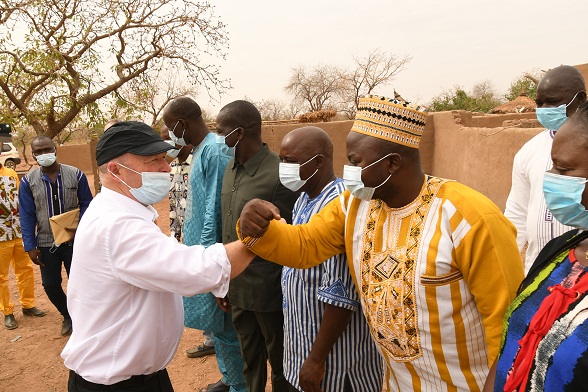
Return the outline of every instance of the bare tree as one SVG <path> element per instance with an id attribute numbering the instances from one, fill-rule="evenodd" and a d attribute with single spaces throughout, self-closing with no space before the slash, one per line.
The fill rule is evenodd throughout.
<path id="1" fill-rule="evenodd" d="M 285 109 L 284 118 L 287 119 L 294 119 L 304 112 L 304 104 L 302 101 L 298 100 L 291 100 Z"/>
<path id="2" fill-rule="evenodd" d="M 320 65 L 311 69 L 301 66 L 292 69 L 292 74 L 288 83 L 285 88 L 286 91 L 293 95 L 294 99 L 303 101 L 307 104 L 310 112 L 326 109 L 330 105 L 334 104 L 333 100 L 338 95 L 340 95 L 345 86 L 342 78 L 343 72 L 340 68 L 328 65 Z"/>
<path id="3" fill-rule="evenodd" d="M 347 88 L 342 95 L 343 111 L 347 113 L 350 118 L 354 116 L 357 107 L 361 96 L 372 93 L 376 87 L 387 84 L 395 78 L 406 66 L 413 59 L 409 56 L 401 57 L 375 49 L 369 53 L 367 57 L 362 58 L 354 57 L 355 65 L 355 69 L 350 72 L 345 73 L 344 78 L 347 83 Z"/>
<path id="4" fill-rule="evenodd" d="M 263 100 L 259 102 L 254 103 L 260 112 L 263 120 L 266 121 L 274 121 L 281 120 L 285 119 L 286 115 L 286 104 L 278 99 L 269 99 L 267 100 Z"/>
<path id="5" fill-rule="evenodd" d="M 476 83 L 472 89 L 472 96 L 476 98 L 480 98 L 493 97 L 497 96 L 496 89 L 493 83 L 489 80 L 485 80 L 481 82 Z"/>
<path id="6" fill-rule="evenodd" d="M 7 32 L 0 39 L 0 104 L 6 107 L 12 117 L 24 118 L 38 133 L 54 138 L 87 106 L 112 93 L 128 82 L 142 75 L 149 69 L 170 66 L 184 69 L 191 83 L 199 84 L 208 90 L 213 87 L 221 94 L 227 86 L 227 81 L 220 79 L 218 68 L 211 64 L 216 56 L 222 56 L 227 43 L 224 25 L 214 16 L 212 5 L 191 0 L 48 0 L 43 1 L 1 0 L 0 18 L 3 22 L 2 30 Z M 26 32 L 23 39 L 10 31 Z"/>
<path id="7" fill-rule="evenodd" d="M 181 96 L 189 96 L 193 97 L 197 95 L 197 88 L 189 83 L 175 72 L 167 72 L 160 69 L 156 69 L 147 72 L 130 81 L 114 93 L 116 98 L 112 110 L 111 117 L 114 118 L 137 116 L 146 122 L 150 122 L 152 127 L 156 127 L 162 113 L 167 104 L 174 99 Z M 124 115 L 120 113 L 122 107 Z"/>

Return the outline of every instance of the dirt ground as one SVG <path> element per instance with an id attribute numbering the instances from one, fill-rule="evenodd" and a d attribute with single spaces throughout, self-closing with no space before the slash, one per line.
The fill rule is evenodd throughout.
<path id="1" fill-rule="evenodd" d="M 68 339 L 60 335 L 62 317 L 46 297 L 41 282 L 39 267 L 35 265 L 35 288 L 36 306 L 48 312 L 44 318 L 23 317 L 14 276 L 10 274 L 9 286 L 12 300 L 15 305 L 15 317 L 19 325 L 17 329 L 7 331 L 2 325 L 0 332 L 0 391 L 29 392 L 66 392 L 68 372 L 64 365 L 60 354 Z M 185 329 L 176 354 L 168 367 L 169 374 L 176 392 L 197 391 L 201 388 L 220 379 L 220 375 L 215 356 L 191 359 L 185 356 L 185 351 L 203 340 L 201 331 Z M 163 200 L 156 207 L 160 215 L 157 221 L 162 230 L 169 235 L 169 204 Z M 67 284 L 67 278 L 64 270 L 64 288 Z M 93 179 L 88 178 L 91 185 Z M 268 383 L 267 391 L 271 390 Z"/>

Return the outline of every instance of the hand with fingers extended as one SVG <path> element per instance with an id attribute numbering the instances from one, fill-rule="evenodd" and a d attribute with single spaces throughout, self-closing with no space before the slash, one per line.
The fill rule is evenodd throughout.
<path id="1" fill-rule="evenodd" d="M 32 249 L 27 252 L 29 256 L 33 263 L 40 266 L 44 266 L 44 265 L 41 260 L 41 251 L 38 249 Z"/>
<path id="2" fill-rule="evenodd" d="M 275 219 L 280 220 L 282 219 L 278 208 L 270 202 L 259 199 L 253 199 L 246 204 L 243 209 L 240 216 L 240 227 L 242 238 L 249 236 L 249 237 L 258 238 L 264 235 L 268 228 L 270 221 Z"/>

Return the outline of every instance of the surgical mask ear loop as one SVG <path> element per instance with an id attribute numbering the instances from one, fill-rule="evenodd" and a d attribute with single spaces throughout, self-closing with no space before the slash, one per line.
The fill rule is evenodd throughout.
<path id="1" fill-rule="evenodd" d="M 390 153 L 386 155 L 374 162 L 362 168 L 362 171 L 379 162 L 391 155 L 393 154 L 391 153 Z"/>
<path id="2" fill-rule="evenodd" d="M 170 138 L 174 143 L 178 145 L 184 146 L 188 145 L 184 139 L 186 129 L 185 125 L 183 131 L 182 136 L 178 138 L 175 134 L 174 132 L 177 126 L 181 120 L 178 120 L 174 126 L 171 131 L 167 131 Z"/>
<path id="3" fill-rule="evenodd" d="M 116 175 L 108 168 L 108 172 L 120 181 L 130 189 L 132 188 L 126 183 L 126 182 Z"/>
<path id="4" fill-rule="evenodd" d="M 305 162 L 300 165 L 300 167 L 308 163 L 318 156 L 320 154 L 315 154 L 315 156 L 314 156 Z M 307 181 L 311 178 L 318 172 L 318 167 L 312 175 L 311 175 L 306 179 L 303 181 Z"/>
<path id="5" fill-rule="evenodd" d="M 374 186 L 374 190 L 382 186 L 391 178 L 392 174 L 390 174 L 381 184 L 375 187 Z"/>
<path id="6" fill-rule="evenodd" d="M 582 90 L 581 90 L 577 92 L 572 99 L 566 106 L 566 109 L 569 105 L 573 104 L 572 103 L 576 98 L 581 91 L 584 91 Z"/>
<path id="7" fill-rule="evenodd" d="M 116 175 L 109 169 L 111 168 L 107 168 L 108 172 L 111 174 L 125 185 L 130 189 L 134 189 L 126 183 L 126 182 Z M 142 173 L 136 171 L 124 165 L 117 162 L 115 163 L 126 169 L 136 173 L 142 176 Z"/>

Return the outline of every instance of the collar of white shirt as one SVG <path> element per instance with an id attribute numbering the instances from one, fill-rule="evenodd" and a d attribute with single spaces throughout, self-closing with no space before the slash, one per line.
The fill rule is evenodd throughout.
<path id="1" fill-rule="evenodd" d="M 158 217 L 157 211 L 150 205 L 146 206 L 120 193 L 115 191 L 108 188 L 103 185 L 100 193 L 98 197 L 103 198 L 109 199 L 113 201 L 113 206 L 116 206 L 122 210 L 126 210 L 133 214 L 139 215 L 141 217 L 146 220 L 153 221 Z"/>

